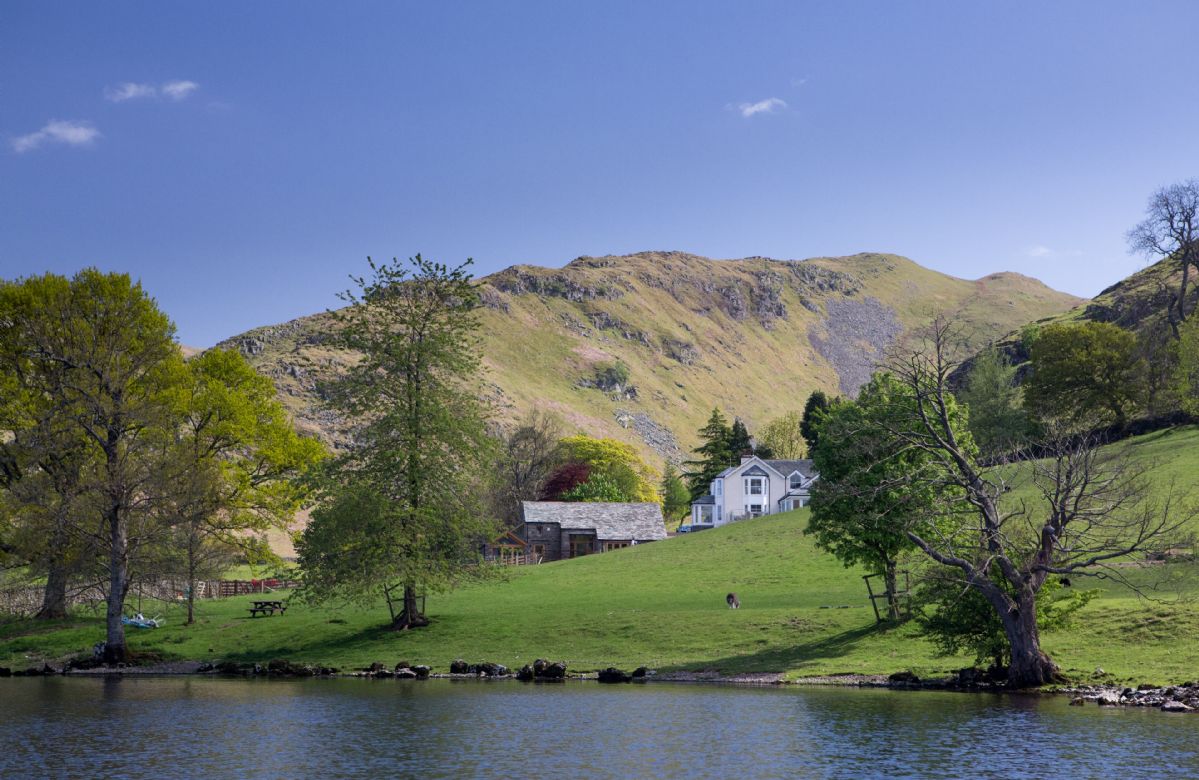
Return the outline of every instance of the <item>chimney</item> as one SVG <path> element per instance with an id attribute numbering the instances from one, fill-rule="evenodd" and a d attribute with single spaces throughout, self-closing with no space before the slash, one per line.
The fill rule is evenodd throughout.
<path id="1" fill-rule="evenodd" d="M 741 456 L 740 460 L 740 464 L 743 465 L 749 461 L 754 457 L 752 456 Z"/>

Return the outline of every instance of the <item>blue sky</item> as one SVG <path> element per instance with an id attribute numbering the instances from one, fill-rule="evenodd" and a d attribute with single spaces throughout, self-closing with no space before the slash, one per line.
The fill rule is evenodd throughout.
<path id="1" fill-rule="evenodd" d="M 715 257 L 762 255 L 785 259 L 889 250 L 963 278 L 1012 269 L 1088 297 L 1145 264 L 1126 252 L 1124 238 L 1156 186 L 1199 175 L 1199 104 L 1193 61 L 1199 2 L 840 2 L 52 3 L 9 0 L 0 6 L 0 278 L 97 266 L 138 276 L 178 324 L 181 341 L 201 347 L 250 328 L 325 309 L 366 259 L 421 253 L 450 263 L 473 256 L 481 274 L 518 262 L 558 266 L 579 255 L 673 248 Z"/>

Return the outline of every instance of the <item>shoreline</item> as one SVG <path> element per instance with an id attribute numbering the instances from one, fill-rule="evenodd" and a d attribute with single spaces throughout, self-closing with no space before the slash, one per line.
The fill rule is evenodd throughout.
<path id="1" fill-rule="evenodd" d="M 1070 706 L 1152 708 L 1171 713 L 1199 712 L 1199 681 L 1169 686 L 1158 686 L 1146 683 L 1135 687 L 1107 685 L 1056 685 L 1037 689 L 1013 690 L 1000 683 L 972 681 L 966 684 L 953 677 L 923 680 L 905 672 L 888 675 L 845 674 L 821 675 L 788 679 L 780 672 L 748 673 L 725 675 L 712 671 L 645 672 L 637 677 L 614 669 L 544 678 L 522 679 L 502 666 L 503 674 L 471 673 L 434 673 L 427 671 L 418 676 L 413 667 L 403 666 L 391 671 L 382 668 L 347 672 L 314 666 L 293 665 L 286 661 L 274 671 L 260 664 L 237 664 L 238 672 L 197 661 L 175 661 L 138 666 L 55 669 L 47 663 L 42 668 L 0 674 L 0 677 L 39 677 L 54 676 L 92 678 L 123 677 L 198 677 L 228 679 L 295 680 L 299 679 L 422 680 L 429 679 L 484 682 L 532 682 L 542 684 L 564 684 L 568 682 L 590 682 L 607 685 L 663 683 L 747 687 L 811 687 L 872 688 L 909 691 L 934 691 L 1070 697 Z"/>

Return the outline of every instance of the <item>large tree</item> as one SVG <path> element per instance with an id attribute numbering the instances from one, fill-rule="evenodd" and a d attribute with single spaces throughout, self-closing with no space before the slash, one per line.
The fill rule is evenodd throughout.
<path id="1" fill-rule="evenodd" d="M 1181 326 L 1194 312 L 1195 302 L 1190 300 L 1190 273 L 1199 273 L 1199 180 L 1191 179 L 1156 190 L 1150 198 L 1145 219 L 1128 233 L 1129 246 L 1133 251 L 1155 258 L 1171 258 L 1179 273 L 1177 287 L 1171 291 L 1166 313 L 1168 322 L 1177 340 Z"/>
<path id="2" fill-rule="evenodd" d="M 357 423 L 350 448 L 332 463 L 323 486 L 323 498 L 297 546 L 306 596 L 318 602 L 339 596 L 364 601 L 383 594 L 397 629 L 428 624 L 418 607 L 419 591 L 450 586 L 460 577 L 482 569 L 467 565 L 478 560 L 479 544 L 497 531 L 482 503 L 494 442 L 486 435 L 485 410 L 480 399 L 479 293 L 466 264 L 453 268 L 415 256 L 408 262 L 370 263 L 371 278 L 354 278 L 355 289 L 343 294 L 349 306 L 336 314 L 340 344 L 361 356 L 329 390 L 331 408 Z"/>
<path id="3" fill-rule="evenodd" d="M 921 484 L 937 498 L 936 514 L 945 520 L 929 530 L 911 529 L 906 534 L 921 552 L 956 575 L 962 586 L 973 589 L 987 601 L 1002 624 L 1009 651 L 1008 683 L 1016 688 L 1042 685 L 1058 677 L 1058 668 L 1041 648 L 1038 624 L 1038 597 L 1049 577 L 1098 575 L 1123 580 L 1123 570 L 1111 565 L 1140 551 L 1171 545 L 1173 534 L 1193 521 L 1196 513 L 1169 490 L 1151 491 L 1144 466 L 1119 447 L 1100 448 L 1094 440 L 1074 435 L 1050 435 L 1035 443 L 1043 459 L 1028 465 L 1036 501 L 1013 504 L 1010 498 L 1012 469 L 982 467 L 954 421 L 954 401 L 949 387 L 955 331 L 940 318 L 926 331 L 924 344 L 892 356 L 887 368 L 907 389 L 913 402 L 899 405 L 884 427 L 895 452 L 920 451 L 928 465 L 904 478 Z"/>
<path id="4" fill-rule="evenodd" d="M 1181 399 L 1184 410 L 1194 416 L 1199 417 L 1199 318 L 1195 318 L 1186 323 L 1180 330 L 1180 339 L 1178 347 L 1178 363 L 1176 371 L 1176 382 L 1177 394 Z"/>
<path id="5" fill-rule="evenodd" d="M 299 436 L 283 408 L 269 379 L 256 372 L 237 351 L 212 349 L 188 361 L 189 381 L 184 394 L 181 424 L 172 447 L 180 476 L 169 491 L 168 523 L 176 528 L 172 538 L 182 552 L 188 583 L 188 625 L 194 621 L 194 603 L 197 579 L 202 571 L 217 568 L 209 563 L 225 561 L 233 550 L 253 559 L 273 558 L 261 535 L 273 528 L 285 530 L 306 495 L 308 484 L 304 477 L 324 456 L 324 447 L 315 439 Z"/>
<path id="6" fill-rule="evenodd" d="M 152 479 L 160 474 L 162 464 L 157 461 L 164 439 L 170 436 L 186 374 L 172 324 L 140 286 L 123 274 L 106 274 L 87 268 L 70 279 L 51 274 L 0 284 L 0 365 L 22 388 L 50 406 L 51 415 L 73 427 L 88 443 L 96 460 L 87 484 L 99 511 L 108 567 L 105 660 L 116 663 L 126 658 L 125 632 L 121 620 L 128 587 L 130 554 L 143 541 L 153 499 Z"/>
<path id="7" fill-rule="evenodd" d="M 1064 419 L 1075 423 L 1088 424 L 1107 418 L 1122 427 L 1131 412 L 1139 408 L 1143 395 L 1144 362 L 1138 357 L 1136 336 L 1112 323 L 1083 322 L 1056 324 L 1043 328 L 1031 348 L 1032 373 L 1024 385 L 1026 403 L 1039 417 Z"/>
<path id="8" fill-rule="evenodd" d="M 938 501 L 929 483 L 913 477 L 929 467 L 930 456 L 921 450 L 907 447 L 890 432 L 913 418 L 915 399 L 910 389 L 890 374 L 877 372 L 861 390 L 856 400 L 835 400 L 821 415 L 816 448 L 812 452 L 815 470 L 821 475 L 813 489 L 807 534 L 813 535 L 819 547 L 833 554 L 847 566 L 862 565 L 884 577 L 888 613 L 893 620 L 900 617 L 896 567 L 901 553 L 914 547 L 908 532 L 927 533 L 937 525 Z M 949 410 L 951 426 L 969 449 L 964 413 L 952 401 Z"/>
<path id="9" fill-rule="evenodd" d="M 684 517 L 690 510 L 691 495 L 689 491 L 674 465 L 668 462 L 664 470 L 660 490 L 663 503 L 663 513 L 667 521 L 677 521 Z"/>

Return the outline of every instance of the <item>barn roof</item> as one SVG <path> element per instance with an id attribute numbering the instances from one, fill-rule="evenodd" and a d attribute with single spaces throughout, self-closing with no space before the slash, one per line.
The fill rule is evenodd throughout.
<path id="1" fill-rule="evenodd" d="M 565 502 L 540 502 L 526 501 L 522 503 L 524 522 L 558 523 L 562 529 L 581 530 L 595 530 L 597 539 L 650 541 L 667 538 L 660 506 L 655 503 Z"/>

